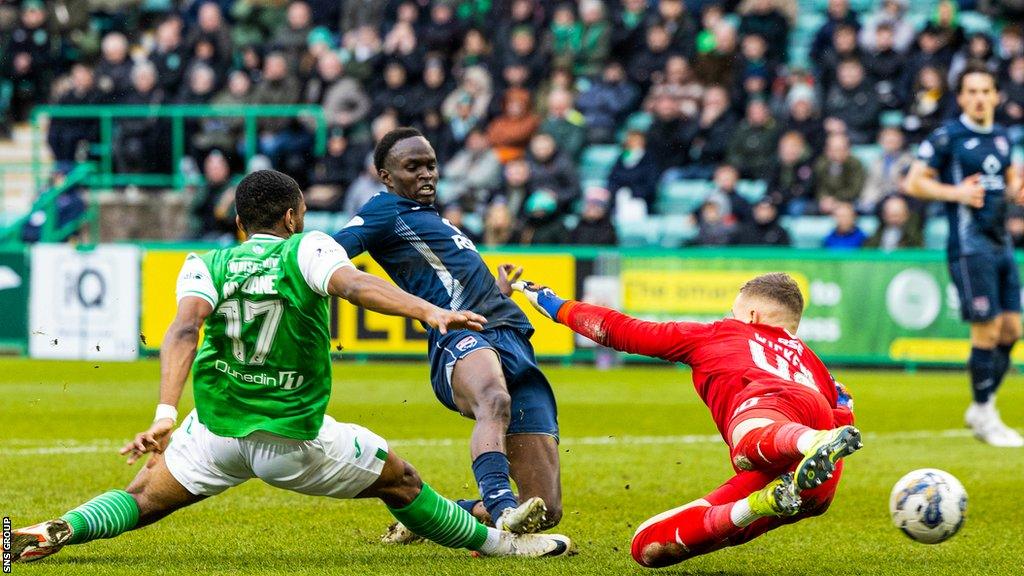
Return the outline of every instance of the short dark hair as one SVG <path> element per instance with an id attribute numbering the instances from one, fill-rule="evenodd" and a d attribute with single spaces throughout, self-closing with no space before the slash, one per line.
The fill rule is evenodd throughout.
<path id="1" fill-rule="evenodd" d="M 798 318 L 802 315 L 804 304 L 803 296 L 797 283 L 786 273 L 777 272 L 760 275 L 746 282 L 740 289 L 740 293 L 750 296 L 759 297 L 778 303 Z"/>
<path id="2" fill-rule="evenodd" d="M 965 79 L 969 74 L 983 74 L 990 77 L 996 90 L 998 90 L 998 79 L 996 74 L 983 63 L 974 61 L 968 63 L 963 72 L 959 75 L 956 86 L 956 94 L 959 95 L 962 91 Z"/>
<path id="3" fill-rule="evenodd" d="M 271 229 L 285 214 L 290 209 L 298 210 L 302 196 L 301 189 L 294 179 L 283 173 L 270 169 L 256 171 L 243 178 L 236 188 L 235 195 L 236 210 L 242 226 L 247 231 Z"/>
<path id="4" fill-rule="evenodd" d="M 375 169 L 379 171 L 384 168 L 385 162 L 393 146 L 398 142 L 405 139 L 419 137 L 423 137 L 422 133 L 417 129 L 410 127 L 399 127 L 385 134 L 377 144 L 374 150 L 373 156 Z"/>

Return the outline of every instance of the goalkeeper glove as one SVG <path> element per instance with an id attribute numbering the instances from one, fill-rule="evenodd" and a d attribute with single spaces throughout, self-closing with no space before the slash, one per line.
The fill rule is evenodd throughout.
<path id="1" fill-rule="evenodd" d="M 518 281 L 511 284 L 513 290 L 521 292 L 534 307 L 541 313 L 550 319 L 557 321 L 558 312 L 562 305 L 566 303 L 566 300 L 559 297 L 549 288 L 537 285 L 531 282 L 525 281 Z"/>
<path id="2" fill-rule="evenodd" d="M 837 381 L 833 382 L 837 393 L 837 407 L 844 407 L 853 412 L 854 402 L 852 396 L 845 386 Z"/>

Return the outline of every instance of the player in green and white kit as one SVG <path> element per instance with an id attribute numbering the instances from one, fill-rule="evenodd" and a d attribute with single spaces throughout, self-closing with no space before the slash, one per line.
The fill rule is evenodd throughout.
<path id="1" fill-rule="evenodd" d="M 486 555 L 553 556 L 571 552 L 572 544 L 565 536 L 546 534 L 517 535 L 486 527 L 453 502 L 442 497 L 420 480 L 414 468 L 391 451 L 383 438 L 360 426 L 337 422 L 325 413 L 331 390 L 329 344 L 329 295 L 337 296 L 374 311 L 413 318 L 443 332 L 449 329 L 480 329 L 486 320 L 473 312 L 443 310 L 376 277 L 354 269 L 343 248 L 323 232 L 302 233 L 305 204 L 296 181 L 278 171 L 264 170 L 248 175 L 236 188 L 238 223 L 249 239 L 239 246 L 187 257 L 177 282 L 178 310 L 162 345 L 160 399 L 153 424 L 121 450 L 131 464 L 148 452 L 152 458 L 125 490 L 108 491 L 55 519 L 14 531 L 11 549 L 14 560 L 31 561 L 53 554 L 65 545 L 112 537 L 159 520 L 170 513 L 253 478 L 299 493 L 337 498 L 380 498 L 398 520 L 415 532 L 444 546 L 467 548 Z M 196 408 L 173 433 L 179 400 L 191 366 Z M 204 344 L 196 355 L 200 328 L 205 328 Z"/>

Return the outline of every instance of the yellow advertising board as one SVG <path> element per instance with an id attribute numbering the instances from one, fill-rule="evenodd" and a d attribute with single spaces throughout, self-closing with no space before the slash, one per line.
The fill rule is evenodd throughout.
<path id="1" fill-rule="evenodd" d="M 623 291 L 623 308 L 634 314 L 723 314 L 731 309 L 738 290 L 745 282 L 770 270 L 745 270 L 741 271 L 703 270 L 671 271 L 633 269 L 623 271 L 621 275 Z M 807 277 L 799 272 L 788 272 L 796 281 L 805 297 L 809 294 L 809 283 Z"/>
<path id="2" fill-rule="evenodd" d="M 332 346 L 344 354 L 382 354 L 417 355 L 426 353 L 426 333 L 418 322 L 365 311 L 337 299 L 333 306 L 331 333 L 333 338 Z M 141 329 L 149 349 L 159 348 L 166 330 L 175 315 L 175 287 L 177 274 L 188 252 L 148 250 L 142 258 L 142 308 Z M 575 297 L 575 259 L 569 254 L 484 254 L 484 260 L 493 272 L 500 263 L 510 262 L 525 267 L 525 277 L 547 285 L 565 298 Z M 531 339 L 537 354 L 543 356 L 557 356 L 573 354 L 574 348 L 572 332 L 544 318 L 518 294 L 514 297 L 538 331 Z M 353 260 L 356 265 L 367 272 L 387 278 L 382 268 L 365 253 Z"/>

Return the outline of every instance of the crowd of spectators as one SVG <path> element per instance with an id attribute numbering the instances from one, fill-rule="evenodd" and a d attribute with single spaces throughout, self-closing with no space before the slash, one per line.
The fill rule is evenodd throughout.
<path id="1" fill-rule="evenodd" d="M 241 118 L 189 119 L 186 147 L 189 165 L 201 177 L 192 207 L 198 238 L 232 233 L 230 176 L 247 170 L 242 159 L 252 155 L 297 178 L 306 190 L 310 209 L 351 213 L 381 188 L 369 157 L 376 139 L 396 125 L 418 126 L 436 148 L 444 185 L 442 212 L 454 223 L 474 219 L 482 224 L 476 239 L 485 244 L 616 243 L 615 217 L 628 208 L 631 216 L 659 213 L 661 188 L 675 180 L 712 180 L 715 189 L 689 217 L 698 231 L 692 244 L 791 244 L 781 216 L 830 215 L 837 223 L 827 247 L 920 247 L 926 207 L 900 195 L 901 178 L 912 159 L 913 146 L 957 110 L 951 87 L 968 62 L 982 62 L 1000 77 L 1002 97 L 997 120 L 1017 124 L 1024 118 L 1024 36 L 1018 15 L 993 13 L 990 28 L 969 34 L 960 26 L 959 11 L 980 8 L 971 0 L 939 0 L 925 19 L 911 19 L 909 0 L 882 0 L 858 15 L 845 0 L 830 0 L 803 59 L 789 53 L 798 16 L 797 0 L 161 0 L 0 0 L 3 81 L 0 85 L 0 130 L 25 119 L 34 104 L 310 104 L 322 106 L 330 127 L 326 155 L 314 157 L 312 127 L 299 118 L 266 118 L 259 121 L 258 151 L 246 150 Z M 184 169 L 169 164 L 170 123 L 161 117 L 117 120 L 114 155 L 117 172 L 158 173 Z M 96 120 L 53 119 L 48 139 L 57 167 L 87 158 L 100 133 Z M 599 181 L 579 172 L 587 147 L 610 144 L 622 147 L 608 175 Z M 736 191 L 738 181 L 763 181 L 767 193 L 753 204 Z M 870 237 L 857 228 L 858 216 L 878 216 L 879 228 Z M 877 145 L 881 152 L 867 165 L 852 152 L 864 145 Z"/>

